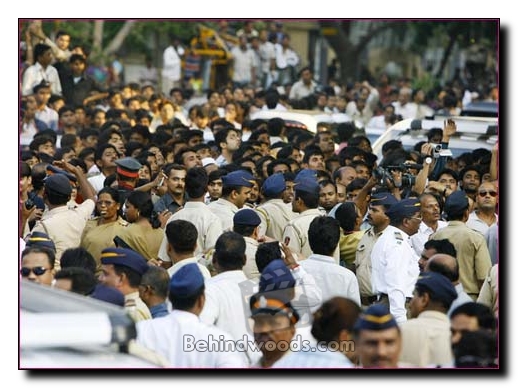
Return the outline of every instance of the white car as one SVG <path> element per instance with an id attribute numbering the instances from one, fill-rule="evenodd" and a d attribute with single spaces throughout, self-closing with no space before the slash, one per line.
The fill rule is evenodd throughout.
<path id="1" fill-rule="evenodd" d="M 91 368 L 106 368 L 110 369 L 127 368 L 156 368 L 161 367 L 147 349 L 141 349 L 135 344 L 136 332 L 135 323 L 122 307 L 84 296 L 38 284 L 22 279 L 20 283 L 19 351 L 19 369 L 24 370 L 44 369 Z"/>
<path id="2" fill-rule="evenodd" d="M 494 146 L 498 139 L 498 118 L 480 117 L 469 117 L 457 116 L 455 117 L 447 117 L 454 120 L 456 124 L 457 130 L 456 134 L 450 139 L 448 148 L 454 158 L 465 152 L 470 152 L 475 149 L 480 148 L 491 150 Z M 378 161 L 382 160 L 382 147 L 388 140 L 397 140 L 402 142 L 403 146 L 406 150 L 412 150 L 415 145 L 419 142 L 428 140 L 426 135 L 431 128 L 444 128 L 444 120 L 434 120 L 426 119 L 418 120 L 406 119 L 396 123 L 381 134 L 372 145 L 373 153 L 378 156 Z"/>

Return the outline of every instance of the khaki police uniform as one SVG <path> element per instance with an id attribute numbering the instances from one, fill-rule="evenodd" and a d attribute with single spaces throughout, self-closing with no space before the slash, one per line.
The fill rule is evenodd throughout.
<path id="1" fill-rule="evenodd" d="M 261 204 L 255 209 L 261 219 L 261 223 L 259 227 L 259 235 L 265 235 L 278 241 L 282 241 L 284 229 L 289 222 L 297 216 L 291 209 L 291 204 L 285 204 L 282 199 L 271 199 Z"/>
<path id="2" fill-rule="evenodd" d="M 483 282 L 490 270 L 492 265 L 486 241 L 483 235 L 467 226 L 463 221 L 450 221 L 446 227 L 431 235 L 430 238 L 434 240 L 447 239 L 453 244 L 457 252 L 457 258 L 459 265 L 459 280 L 467 293 L 475 302 L 479 294 L 480 288 L 477 281 Z"/>

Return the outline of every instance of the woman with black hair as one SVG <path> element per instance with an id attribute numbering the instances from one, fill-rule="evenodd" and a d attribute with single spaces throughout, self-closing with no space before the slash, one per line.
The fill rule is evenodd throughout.
<path id="1" fill-rule="evenodd" d="M 153 211 L 153 204 L 149 192 L 137 191 L 133 191 L 128 196 L 125 203 L 125 218 L 131 224 L 119 233 L 116 237 L 115 243 L 120 247 L 129 248 L 139 253 L 147 260 L 158 258 L 158 253 L 164 234 L 163 230 L 160 227 L 160 221 L 156 212 Z"/>
<path id="2" fill-rule="evenodd" d="M 94 258 L 97 264 L 96 272 L 99 274 L 101 269 L 100 259 L 102 250 L 109 247 L 116 247 L 113 238 L 128 226 L 128 222 L 123 219 L 121 215 L 121 207 L 119 203 L 119 194 L 116 189 L 109 187 L 105 187 L 99 191 L 95 209 L 95 217 L 87 222 L 82 234 L 80 246 L 88 251 Z"/>

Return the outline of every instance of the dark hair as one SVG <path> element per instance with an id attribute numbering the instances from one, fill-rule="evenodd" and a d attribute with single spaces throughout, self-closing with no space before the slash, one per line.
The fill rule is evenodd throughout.
<path id="1" fill-rule="evenodd" d="M 272 242 L 267 242 L 259 244 L 255 255 L 255 259 L 257 267 L 259 272 L 262 273 L 263 269 L 272 261 L 281 258 L 282 256 L 278 241 L 274 241 Z"/>
<path id="2" fill-rule="evenodd" d="M 138 209 L 140 215 L 148 219 L 152 225 L 153 229 L 157 229 L 160 225 L 160 221 L 157 216 L 157 215 L 153 210 L 153 204 L 151 199 L 151 195 L 147 192 L 133 190 L 128 196 L 126 200 Z"/>
<path id="3" fill-rule="evenodd" d="M 36 62 L 42 54 L 52 49 L 51 48 L 49 45 L 42 43 L 37 43 L 34 47 L 33 53 L 34 51 L 34 58 Z"/>
<path id="4" fill-rule="evenodd" d="M 205 285 L 202 285 L 193 295 L 186 297 L 177 297 L 174 293 L 170 292 L 168 298 L 172 305 L 174 310 L 188 311 L 193 308 L 198 299 L 204 294 L 205 290 Z"/>
<path id="5" fill-rule="evenodd" d="M 87 269 L 82 267 L 65 267 L 60 270 L 55 274 L 54 278 L 55 280 L 64 279 L 69 279 L 71 282 L 71 287 L 70 291 L 79 294 L 84 295 L 88 295 L 92 293 L 97 283 L 94 273 Z"/>
<path id="6" fill-rule="evenodd" d="M 247 225 L 237 224 L 233 224 L 233 231 L 245 237 L 250 237 L 253 233 L 256 228 L 256 226 Z"/>
<path id="7" fill-rule="evenodd" d="M 208 175 L 208 183 L 210 183 L 216 180 L 221 179 L 222 176 L 226 174 L 223 170 L 218 169 L 211 171 Z"/>
<path id="8" fill-rule="evenodd" d="M 148 269 L 142 276 L 141 285 L 148 286 L 152 287 L 156 295 L 163 298 L 167 298 L 169 288 L 169 284 L 170 278 L 168 273 L 166 269 L 162 267 L 158 266 L 150 265 Z"/>
<path id="9" fill-rule="evenodd" d="M 308 231 L 308 238 L 310 247 L 313 253 L 331 256 L 333 253 L 340 239 L 340 227 L 339 223 L 336 219 L 326 216 L 317 216 L 311 222 Z"/>
<path id="10" fill-rule="evenodd" d="M 346 187 L 346 193 L 349 193 L 355 190 L 357 190 L 361 189 L 366 185 L 368 181 L 364 178 L 354 178 Z"/>
<path id="11" fill-rule="evenodd" d="M 195 252 L 198 236 L 198 232 L 194 224 L 189 221 L 177 219 L 170 222 L 166 225 L 165 234 L 168 242 L 173 248 L 177 252 L 181 254 L 189 254 Z"/>
<path id="12" fill-rule="evenodd" d="M 466 315 L 470 317 L 476 317 L 478 324 L 481 329 L 494 330 L 496 329 L 496 319 L 493 313 L 489 307 L 483 304 L 474 302 L 467 302 L 457 307 L 451 312 L 450 317 L 450 321 L 456 316 L 460 314 Z"/>
<path id="13" fill-rule="evenodd" d="M 352 122 L 346 122 L 338 124 L 336 128 L 338 140 L 340 143 L 343 142 L 348 142 L 353 136 L 356 130 L 355 124 L 351 121 Z"/>
<path id="14" fill-rule="evenodd" d="M 336 220 L 338 221 L 340 226 L 344 232 L 349 232 L 353 231 L 356 223 L 357 215 L 357 206 L 354 202 L 348 201 L 343 203 L 336 209 L 335 216 Z"/>
<path id="15" fill-rule="evenodd" d="M 318 208 L 319 204 L 319 192 L 311 193 L 303 191 L 297 190 L 297 185 L 295 185 L 294 190 L 294 198 L 296 199 L 300 198 L 303 202 L 307 208 L 313 209 Z"/>
<path id="16" fill-rule="evenodd" d="M 48 262 L 51 268 L 53 269 L 55 265 L 56 257 L 54 252 L 52 249 L 45 247 L 36 245 L 32 245 L 27 247 L 22 251 L 21 258 L 23 259 L 27 255 L 31 253 L 43 253 L 47 255 Z"/>
<path id="17" fill-rule="evenodd" d="M 267 130 L 269 135 L 272 136 L 280 136 L 283 128 L 285 127 L 285 122 L 282 118 L 278 117 L 269 120 L 267 124 Z"/>
<path id="18" fill-rule="evenodd" d="M 227 231 L 220 235 L 215 244 L 214 258 L 217 262 L 219 267 L 224 270 L 237 270 L 242 269 L 246 261 L 245 251 L 246 249 L 246 245 L 244 237 L 232 231 Z"/>
<path id="19" fill-rule="evenodd" d="M 273 171 L 274 167 L 278 166 L 279 165 L 285 165 L 288 167 L 288 171 L 292 172 L 291 171 L 290 161 L 287 159 L 277 158 L 267 165 L 267 170 L 268 176 L 270 176 L 274 173 Z"/>
<path id="20" fill-rule="evenodd" d="M 303 163 L 308 163 L 312 155 L 319 155 L 323 157 L 324 159 L 324 155 L 320 148 L 316 146 L 310 146 L 306 147 L 304 152 Z"/>
<path id="21" fill-rule="evenodd" d="M 140 273 L 133 269 L 129 267 L 124 265 L 114 264 L 113 266 L 116 274 L 119 275 L 125 274 L 128 280 L 129 285 L 133 288 L 137 288 L 140 285 L 142 277 L 141 273 Z"/>
<path id="22" fill-rule="evenodd" d="M 452 346 L 456 368 L 498 368 L 498 339 L 496 333 L 485 331 L 487 330 L 478 330 L 465 332 L 458 343 Z"/>
<path id="23" fill-rule="evenodd" d="M 67 248 L 62 254 L 60 261 L 60 265 L 62 269 L 70 267 L 80 267 L 85 269 L 95 275 L 97 268 L 97 263 L 95 259 L 92 254 L 83 247 Z"/>
<path id="24" fill-rule="evenodd" d="M 207 172 L 204 167 L 193 167 L 187 171 L 185 181 L 185 191 L 190 198 L 198 198 L 204 196 L 207 190 L 209 179 Z"/>
<path id="25" fill-rule="evenodd" d="M 315 339 L 326 346 L 331 345 L 332 341 L 340 343 L 339 336 L 342 330 L 352 332 L 355 323 L 361 313 L 361 309 L 355 302 L 350 299 L 342 297 L 333 297 L 323 303 L 319 309 L 313 315 L 313 321 L 311 333 Z"/>
<path id="26" fill-rule="evenodd" d="M 450 175 L 458 182 L 459 181 L 459 177 L 458 173 L 454 170 L 447 168 L 443 168 L 437 175 L 437 180 L 439 180 L 441 176 L 445 174 Z"/>

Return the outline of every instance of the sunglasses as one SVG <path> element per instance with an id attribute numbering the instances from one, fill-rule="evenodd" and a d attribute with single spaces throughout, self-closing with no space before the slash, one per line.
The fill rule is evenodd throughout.
<path id="1" fill-rule="evenodd" d="M 497 192 L 495 191 L 482 191 L 478 192 L 479 196 L 484 197 L 488 194 L 492 197 L 496 197 L 497 196 Z"/>
<path id="2" fill-rule="evenodd" d="M 20 269 L 20 273 L 22 277 L 28 277 L 31 272 L 33 272 L 36 276 L 40 276 L 44 274 L 48 269 L 44 267 L 35 267 L 33 268 L 23 267 Z"/>

